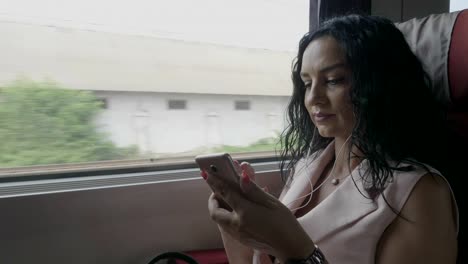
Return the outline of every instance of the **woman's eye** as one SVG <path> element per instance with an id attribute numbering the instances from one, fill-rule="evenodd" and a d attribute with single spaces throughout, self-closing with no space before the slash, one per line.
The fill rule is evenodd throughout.
<path id="1" fill-rule="evenodd" d="M 311 82 L 304 82 L 304 87 L 307 89 L 311 87 Z"/>
<path id="2" fill-rule="evenodd" d="M 326 82 L 327 84 L 332 85 L 337 85 L 343 82 L 344 80 L 344 78 L 338 78 L 336 79 L 328 79 Z"/>

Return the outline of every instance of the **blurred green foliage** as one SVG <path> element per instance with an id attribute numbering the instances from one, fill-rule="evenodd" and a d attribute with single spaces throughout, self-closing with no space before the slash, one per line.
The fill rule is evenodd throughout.
<path id="1" fill-rule="evenodd" d="M 0 88 L 0 167 L 9 167 L 46 164 L 71 163 L 123 159 L 136 155 L 137 151 L 136 147 L 124 148 L 116 147 L 111 141 L 107 139 L 107 135 L 99 131 L 96 126 L 94 120 L 96 116 L 102 109 L 100 100 L 99 102 L 92 92 L 65 89 L 54 83 L 48 82 L 36 82 L 28 80 L 19 80 Z"/>
<path id="2" fill-rule="evenodd" d="M 253 143 L 246 146 L 237 146 L 223 145 L 210 150 L 207 152 L 221 152 L 234 153 L 249 152 L 272 151 L 279 151 L 281 146 L 280 143 L 279 138 L 275 138 L 271 137 L 273 138 L 267 138 L 261 139 Z"/>

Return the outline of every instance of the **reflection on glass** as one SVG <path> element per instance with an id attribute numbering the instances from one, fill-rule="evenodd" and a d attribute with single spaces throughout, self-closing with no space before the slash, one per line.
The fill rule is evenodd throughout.
<path id="1" fill-rule="evenodd" d="M 110 160 L 119 160 L 191 156 L 204 152 L 235 152 L 270 151 L 276 149 L 280 133 L 284 126 L 284 113 L 291 89 L 290 70 L 298 40 L 308 27 L 308 1 L 214 0 L 193 1 L 189 0 L 167 1 L 156 0 L 120 1 L 101 0 L 63 1 L 10 0 L 0 13 L 0 30 L 2 34 L 0 72 L 0 129 L 1 147 L 0 167 L 11 167 Z"/>

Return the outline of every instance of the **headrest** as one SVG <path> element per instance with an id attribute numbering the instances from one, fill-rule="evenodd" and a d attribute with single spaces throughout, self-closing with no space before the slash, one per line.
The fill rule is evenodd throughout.
<path id="1" fill-rule="evenodd" d="M 445 105 L 468 110 L 468 75 L 467 71 L 468 67 L 468 9 L 460 12 L 437 14 L 418 19 L 412 19 L 402 23 L 396 24 L 405 36 L 411 48 L 421 61 L 425 69 L 432 81 L 432 88 L 435 96 Z"/>
<path id="2" fill-rule="evenodd" d="M 431 15 L 420 19 L 413 19 L 403 23 L 397 24 L 397 26 L 403 33 L 413 51 L 419 58 L 432 81 L 432 86 L 433 92 L 437 99 L 447 107 L 448 111 L 447 115 L 450 134 L 449 140 L 453 152 L 455 156 L 464 157 L 468 148 L 468 9 L 458 12 Z"/>

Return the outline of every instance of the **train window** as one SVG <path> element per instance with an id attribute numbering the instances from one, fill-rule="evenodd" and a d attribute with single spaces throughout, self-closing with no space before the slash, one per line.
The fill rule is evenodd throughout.
<path id="1" fill-rule="evenodd" d="M 193 156 L 200 153 L 234 150 L 242 152 L 256 151 L 260 143 L 263 150 L 275 150 L 279 133 L 285 125 L 283 115 L 291 91 L 290 68 L 299 39 L 309 28 L 309 0 L 286 1 L 282 0 L 180 0 L 176 1 L 158 0 L 86 0 L 74 1 L 52 0 L 7 0 L 0 10 L 0 30 L 2 37 L 0 44 L 0 139 L 0 175 L 10 174 L 14 167 L 22 170 L 67 169 L 75 164 L 95 166 L 110 161 L 138 161 Z M 233 96 L 248 97 L 251 101 L 236 102 L 235 109 L 250 109 L 248 117 L 241 111 L 232 111 Z M 191 106 L 184 111 L 166 111 L 186 108 L 186 102 Z M 239 122 L 234 134 L 230 127 Z M 186 101 L 174 100 L 181 97 Z"/>
<path id="2" fill-rule="evenodd" d="M 450 12 L 459 11 L 464 9 L 468 9 L 468 1 L 464 0 L 450 0 Z"/>

